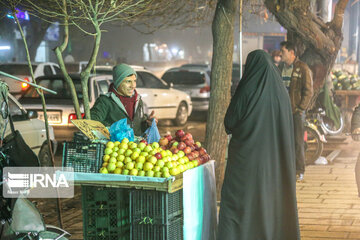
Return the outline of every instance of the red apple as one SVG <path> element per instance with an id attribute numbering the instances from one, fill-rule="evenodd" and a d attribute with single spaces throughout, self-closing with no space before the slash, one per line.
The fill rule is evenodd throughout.
<path id="1" fill-rule="evenodd" d="M 182 130 L 177 130 L 175 134 L 176 136 L 176 137 L 180 138 L 184 136 L 185 134 L 186 133 Z"/>
<path id="2" fill-rule="evenodd" d="M 193 151 L 194 157 L 196 158 L 200 156 L 198 155 L 200 155 L 198 151 Z"/>
<path id="3" fill-rule="evenodd" d="M 184 151 L 185 154 L 187 154 L 191 153 L 191 149 L 188 145 L 187 147 L 185 147 L 183 151 Z"/>
<path id="4" fill-rule="evenodd" d="M 185 139 L 185 144 L 188 146 L 190 146 L 194 144 L 194 140 L 192 139 L 187 139 L 186 141 Z"/>
<path id="5" fill-rule="evenodd" d="M 163 156 L 159 153 L 157 153 L 154 155 L 157 159 L 161 159 L 162 157 Z"/>
<path id="6" fill-rule="evenodd" d="M 148 142 L 144 139 L 139 142 L 141 142 L 145 143 L 147 146 Z"/>
<path id="7" fill-rule="evenodd" d="M 177 154 L 179 151 L 180 150 L 176 148 L 178 147 L 175 147 L 172 149 L 169 150 L 174 154 Z"/>
<path id="8" fill-rule="evenodd" d="M 165 138 L 161 138 L 159 141 L 159 145 L 161 146 L 165 146 L 169 143 L 168 139 L 164 137 Z"/>
<path id="9" fill-rule="evenodd" d="M 198 162 L 198 165 L 201 165 L 202 163 L 201 159 L 199 157 L 194 159 L 195 160 Z"/>
<path id="10" fill-rule="evenodd" d="M 166 150 L 167 150 L 167 147 L 165 146 L 161 146 L 161 149 Z"/>
<path id="11" fill-rule="evenodd" d="M 205 148 L 202 147 L 198 150 L 200 155 L 204 155 L 208 153 L 207 152 Z"/>
<path id="12" fill-rule="evenodd" d="M 186 155 L 190 161 L 195 159 L 193 154 L 191 153 L 190 153 Z"/>
<path id="13" fill-rule="evenodd" d="M 169 142 L 172 141 L 172 136 L 169 134 L 165 135 L 164 137 L 168 139 Z"/>
<path id="14" fill-rule="evenodd" d="M 178 143 L 177 147 L 179 150 L 183 150 L 186 146 L 187 145 L 183 142 L 179 142 L 179 145 Z"/>
<path id="15" fill-rule="evenodd" d="M 194 151 L 195 150 L 195 146 L 194 145 L 190 145 L 191 151 Z"/>
<path id="16" fill-rule="evenodd" d="M 188 138 L 186 139 L 193 139 L 193 137 L 191 133 L 188 132 L 184 135 Z"/>

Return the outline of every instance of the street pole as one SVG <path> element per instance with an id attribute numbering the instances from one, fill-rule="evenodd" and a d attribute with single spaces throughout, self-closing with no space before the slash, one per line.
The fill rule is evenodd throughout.
<path id="1" fill-rule="evenodd" d="M 239 79 L 241 80 L 242 74 L 242 43 L 242 20 L 243 4 L 243 0 L 240 0 L 239 9 L 239 61 L 240 69 L 239 73 L 240 73 Z"/>

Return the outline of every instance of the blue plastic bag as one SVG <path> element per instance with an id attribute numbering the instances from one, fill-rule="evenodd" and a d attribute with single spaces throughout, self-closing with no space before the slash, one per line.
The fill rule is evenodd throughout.
<path id="1" fill-rule="evenodd" d="M 149 143 L 158 142 L 160 140 L 160 136 L 157 126 L 155 118 L 152 120 L 152 124 L 145 132 L 145 133 L 147 136 L 147 142 Z"/>
<path id="2" fill-rule="evenodd" d="M 112 124 L 109 130 L 110 136 L 111 141 L 121 141 L 125 138 L 128 138 L 130 142 L 131 141 L 134 141 L 134 134 L 133 129 L 127 124 L 127 120 L 128 119 L 124 118 Z"/>

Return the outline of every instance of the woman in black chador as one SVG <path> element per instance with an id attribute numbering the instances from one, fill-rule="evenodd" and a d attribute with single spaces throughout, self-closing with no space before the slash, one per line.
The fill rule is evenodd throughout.
<path id="1" fill-rule="evenodd" d="M 262 50 L 255 50 L 249 54 L 246 61 L 244 74 L 228 107 L 224 122 L 226 132 L 232 135 L 228 150 L 228 158 L 222 191 L 218 231 L 218 240 L 296 240 L 300 239 L 297 213 L 295 159 L 292 112 L 289 97 L 278 71 L 272 61 L 270 55 Z"/>

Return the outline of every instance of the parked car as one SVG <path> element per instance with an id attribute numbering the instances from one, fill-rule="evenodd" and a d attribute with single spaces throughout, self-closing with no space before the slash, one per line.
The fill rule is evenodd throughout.
<path id="1" fill-rule="evenodd" d="M 13 97 L 10 93 L 8 98 L 9 106 L 9 114 L 11 114 L 14 124 L 15 129 L 19 131 L 23 137 L 26 143 L 34 152 L 38 156 L 41 166 L 51 166 L 51 156 L 48 147 L 46 136 L 45 124 L 44 121 L 38 120 L 36 112 L 30 111 L 25 110 L 23 106 Z M 53 151 L 55 154 L 57 147 L 57 141 L 55 140 L 53 127 L 49 126 L 49 133 Z M 12 132 L 8 123 L 6 130 L 5 135 L 6 136 Z"/>
<path id="2" fill-rule="evenodd" d="M 30 72 L 29 68 L 27 63 L 5 63 L 0 65 L 0 71 L 10 74 L 24 80 L 31 82 L 33 81 Z M 40 76 L 50 76 L 62 73 L 59 67 L 56 63 L 48 62 L 43 63 L 32 63 L 32 67 L 34 72 L 35 79 Z M 0 80 L 6 82 L 9 87 L 9 90 L 14 96 L 19 97 L 29 86 L 28 84 L 20 82 L 10 78 L 0 75 Z"/>
<path id="3" fill-rule="evenodd" d="M 131 66 L 137 73 L 137 91 L 141 96 L 144 103 L 145 107 L 149 113 L 153 110 L 155 111 L 155 114 L 158 119 L 172 119 L 176 125 L 180 126 L 185 124 L 192 111 L 193 105 L 190 97 L 187 93 L 173 89 L 172 87 L 161 79 L 160 79 L 153 74 L 142 66 L 137 66 L 133 65 Z M 96 66 L 95 69 L 97 74 L 108 74 L 112 76 L 112 66 Z"/>
<path id="4" fill-rule="evenodd" d="M 191 66 L 191 67 L 172 68 L 166 71 L 162 77 L 163 80 L 169 84 L 173 84 L 174 88 L 185 92 L 190 95 L 193 106 L 193 111 L 204 111 L 208 110 L 209 105 L 210 93 L 210 69 L 206 67 L 207 68 L 199 68 Z"/>
<path id="5" fill-rule="evenodd" d="M 56 95 L 50 93 L 44 92 L 46 102 L 48 119 L 49 123 L 54 129 L 55 137 L 58 141 L 71 140 L 74 132 L 77 128 L 69 121 L 76 118 L 72 98 L 69 89 L 69 87 L 62 75 L 55 75 L 53 76 L 44 76 L 36 79 L 38 85 L 40 85 L 57 92 Z M 110 84 L 111 76 L 105 75 L 91 75 L 89 79 L 88 91 L 90 106 L 91 108 L 99 95 L 103 93 L 107 93 Z M 38 117 L 39 119 L 43 120 L 44 118 L 40 97 L 34 87 L 29 87 L 24 94 L 19 100 L 21 104 L 30 110 L 37 111 Z M 82 94 L 80 76 L 79 74 L 72 74 L 71 77 L 74 83 L 79 101 L 80 104 L 82 102 Z M 83 105 L 81 104 L 80 107 L 83 113 Z"/>

